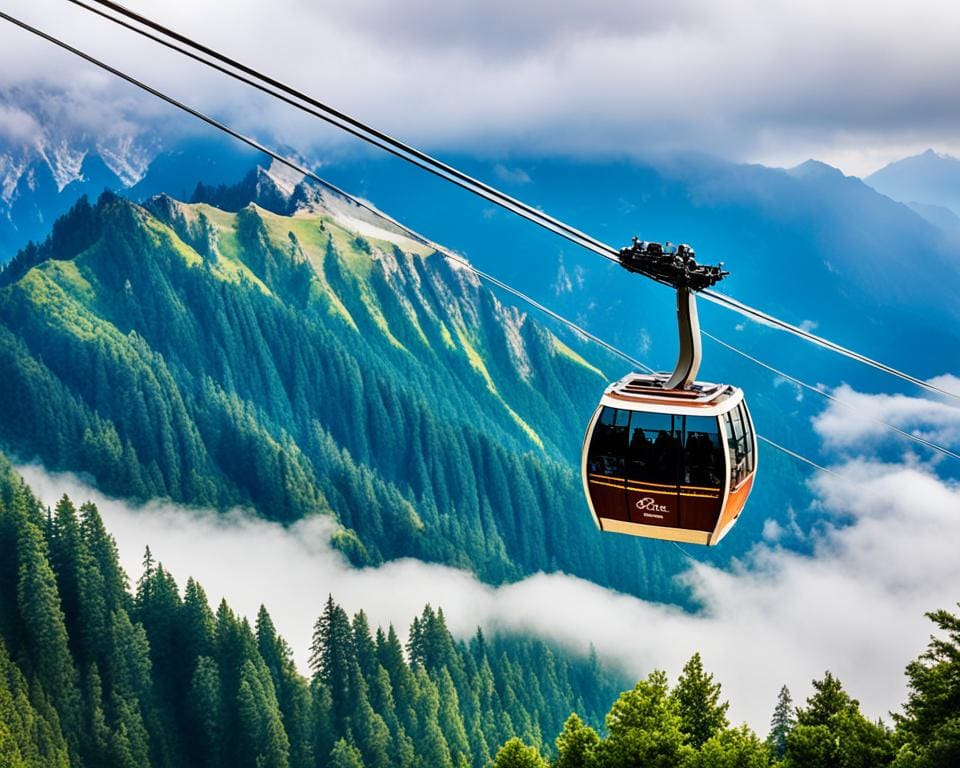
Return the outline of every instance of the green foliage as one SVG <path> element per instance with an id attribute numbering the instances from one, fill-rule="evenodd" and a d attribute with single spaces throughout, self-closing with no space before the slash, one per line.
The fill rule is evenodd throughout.
<path id="1" fill-rule="evenodd" d="M 536 747 L 525 745 L 523 741 L 518 738 L 510 738 L 498 752 L 493 764 L 494 768 L 547 768 L 547 764 L 541 756 Z"/>
<path id="2" fill-rule="evenodd" d="M 562 731 L 556 740 L 557 756 L 553 764 L 554 768 L 594 768 L 598 763 L 598 751 L 600 739 L 596 731 L 592 728 L 584 724 L 577 714 L 573 713 L 565 722 Z"/>
<path id="3" fill-rule="evenodd" d="M 725 728 L 714 733 L 700 748 L 687 764 L 691 768 L 765 768 L 771 764 L 770 749 L 744 724 L 738 728 Z"/>
<path id="4" fill-rule="evenodd" d="M 365 768 L 359 750 L 354 746 L 342 738 L 338 740 L 330 754 L 330 758 L 328 764 L 329 768 Z"/>
<path id="5" fill-rule="evenodd" d="M 909 688 L 908 699 L 897 722 L 903 744 L 895 762 L 897 766 L 927 766 L 937 768 L 960 765 L 960 617 L 945 610 L 927 613 L 941 635 L 932 637 L 927 648 L 919 658 L 909 664 L 906 671 Z"/>
<path id="6" fill-rule="evenodd" d="M 797 709 L 797 723 L 786 738 L 785 758 L 787 766 L 854 768 L 889 765 L 894 757 L 894 745 L 891 733 L 881 724 L 869 722 L 860 712 L 858 702 L 849 696 L 837 678 L 827 671 L 823 679 L 813 681 L 815 692 L 807 701 L 807 707 Z"/>
<path id="7" fill-rule="evenodd" d="M 704 671 L 700 654 L 696 652 L 684 667 L 678 682 L 671 695 L 681 720 L 681 729 L 687 737 L 687 743 L 698 749 L 711 738 L 729 725 L 726 715 L 729 703 L 720 701 L 721 685 L 713 682 L 713 676 Z"/>
<path id="8" fill-rule="evenodd" d="M 772 717 L 767 743 L 774 757 L 779 760 L 785 756 L 787 738 L 797 722 L 794 715 L 792 698 L 788 688 L 785 684 L 780 691 Z"/>
<path id="9" fill-rule="evenodd" d="M 616 365 L 607 359 L 586 362 L 544 328 L 501 307 L 490 293 L 411 241 L 403 247 L 344 229 L 323 211 L 286 218 L 252 206 L 236 205 L 236 213 L 156 197 L 143 209 L 111 194 L 91 205 L 84 199 L 56 225 L 49 242 L 24 252 L 0 281 L 0 401 L 19 404 L 0 421 L 0 440 L 24 455 L 37 456 L 50 468 L 88 472 L 109 493 L 136 499 L 161 497 L 218 508 L 249 503 L 267 518 L 288 522 L 315 513 L 332 514 L 343 529 L 334 540 L 357 565 L 408 556 L 470 568 L 494 584 L 540 570 L 561 570 L 661 600 L 677 593 L 668 573 L 679 561 L 675 554 L 625 537 L 602 537 L 585 510 L 576 465 L 578 440 L 603 380 L 596 368 Z"/>
<path id="10" fill-rule="evenodd" d="M 572 659 L 531 638 L 476 635 L 467 643 L 451 636 L 442 611 L 427 606 L 411 625 L 407 656 L 393 627 L 372 631 L 362 610 L 351 618 L 330 596 L 317 623 L 311 657 L 313 680 L 304 680 L 265 608 L 260 608 L 254 628 L 222 602 L 214 614 L 200 585 L 189 579 L 184 592 L 148 549 L 134 595 L 117 561 L 116 548 L 93 505 L 76 506 L 64 496 L 53 511 L 46 511 L 0 459 L 0 765 L 19 768 L 105 766 L 300 768 L 329 765 L 371 768 L 474 768 L 546 765 L 545 754 L 556 768 L 763 768 L 767 766 L 940 768 L 954 765 L 959 740 L 956 666 L 960 657 L 960 619 L 944 610 L 930 615 L 940 633 L 921 657 L 907 667 L 911 694 L 894 732 L 863 717 L 858 704 L 831 673 L 814 682 L 814 693 L 792 718 L 789 691 L 781 690 L 767 743 L 745 726 L 728 728 L 719 686 L 695 654 L 671 691 L 665 673 L 657 670 L 618 697 L 606 714 L 604 734 L 594 730 L 623 681 L 591 657 Z M 777 762 L 778 734 L 782 734 L 785 756 Z M 692 739 L 708 730 L 710 735 L 698 745 Z"/>
<path id="11" fill-rule="evenodd" d="M 618 768 L 641 765 L 658 768 L 677 765 L 689 757 L 692 750 L 685 742 L 685 736 L 682 731 L 682 721 L 674 701 L 670 696 L 665 672 L 656 670 L 632 689 L 620 695 L 607 716 L 606 723 L 609 734 L 602 744 L 600 765 Z"/>
<path id="12" fill-rule="evenodd" d="M 452 638 L 441 611 L 427 606 L 411 627 L 412 651 L 408 660 L 393 627 L 373 633 L 363 611 L 351 619 L 330 596 L 317 623 L 311 657 L 314 674 L 310 683 L 296 671 L 290 649 L 262 606 L 254 628 L 222 602 L 214 614 L 200 585 L 190 578 L 182 593 L 169 571 L 146 549 L 142 573 L 131 596 L 113 544 L 93 504 L 77 508 L 66 496 L 47 514 L 21 482 L 4 472 L 0 461 L 0 757 L 4 766 L 107 766 L 305 768 L 329 764 L 387 768 L 486 768 L 492 747 L 518 733 L 545 750 L 544 735 L 558 731 L 570 709 L 579 708 L 596 723 L 623 680 L 590 658 L 570 658 L 533 639 L 476 635 L 469 643 Z"/>

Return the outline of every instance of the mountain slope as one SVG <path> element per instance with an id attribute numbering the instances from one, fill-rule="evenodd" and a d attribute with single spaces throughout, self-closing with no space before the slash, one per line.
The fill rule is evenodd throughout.
<path id="1" fill-rule="evenodd" d="M 333 514 L 343 526 L 336 543 L 359 564 L 408 555 L 468 567 L 494 583 L 534 571 L 561 569 L 634 592 L 665 597 L 677 556 L 625 537 L 601 536 L 584 507 L 575 464 L 584 423 L 605 383 L 602 359 L 588 363 L 573 339 L 567 343 L 481 288 L 474 277 L 392 230 L 351 203 L 311 188 L 300 188 L 293 216 L 282 216 L 250 204 L 230 213 L 204 203 L 183 204 L 162 196 L 141 207 L 107 194 L 94 207 L 82 202 L 58 223 L 48 244 L 22 253 L 4 276 L 0 298 L 0 394 L 19 407 L 0 423 L 0 438 L 23 458 L 38 457 L 51 468 L 89 472 L 106 491 L 142 499 L 160 496 L 206 505 L 253 504 L 262 515 L 287 522 L 314 513 Z"/>
<path id="2" fill-rule="evenodd" d="M 0 764 L 5 768 L 236 766 L 240 768 L 306 768 L 338 764 L 329 758 L 338 741 L 361 754 L 367 765 L 403 768 L 485 768 L 498 744 L 517 734 L 549 752 L 550 740 L 573 709 L 596 725 L 626 680 L 620 671 L 600 664 L 595 656 L 577 656 L 530 637 L 478 634 L 468 642 L 453 638 L 442 613 L 427 606 L 411 627 L 406 654 L 395 628 L 373 630 L 362 610 L 352 618 L 330 598 L 316 626 L 314 649 L 319 660 L 309 681 L 295 668 L 290 648 L 277 631 L 266 608 L 261 606 L 254 625 L 223 602 L 213 610 L 200 583 L 188 578 L 184 591 L 147 549 L 143 572 L 131 592 L 114 542 L 93 504 L 76 505 L 64 495 L 52 510 L 46 510 L 0 456 Z"/>
<path id="3" fill-rule="evenodd" d="M 956 214 L 960 214 L 960 159 L 928 149 L 921 154 L 895 161 L 866 177 L 864 181 L 878 191 L 904 203 L 918 203 L 943 207 Z"/>

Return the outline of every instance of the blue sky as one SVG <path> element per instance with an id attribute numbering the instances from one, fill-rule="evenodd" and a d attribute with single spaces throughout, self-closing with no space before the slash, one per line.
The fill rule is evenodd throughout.
<path id="1" fill-rule="evenodd" d="M 949 73 L 957 71 L 960 55 L 954 35 L 960 15 L 955 5 L 934 0 L 887 4 L 863 2 L 747 2 L 586 0 L 510 2 L 506 0 L 307 2 L 300 0 L 222 3 L 200 0 L 153 3 L 131 0 L 130 5 L 288 80 L 411 141 L 433 149 L 471 152 L 652 155 L 676 151 L 699 151 L 745 161 L 788 166 L 814 156 L 855 174 L 866 174 L 889 161 L 929 147 L 960 154 L 956 130 L 960 108 Z M 9 10 L 250 129 L 266 130 L 299 149 L 343 139 L 173 57 L 59 0 L 12 0 Z M 5 25 L 0 27 L 0 59 L 5 87 L 41 85 L 85 124 L 120 134 L 163 112 L 158 105 L 132 95 L 127 88 Z M 0 135 L 24 130 L 23 118 L 0 110 Z"/>

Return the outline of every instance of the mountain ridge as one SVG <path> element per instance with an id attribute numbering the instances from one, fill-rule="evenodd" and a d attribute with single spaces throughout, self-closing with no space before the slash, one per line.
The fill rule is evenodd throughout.
<path id="1" fill-rule="evenodd" d="M 341 526 L 334 542 L 358 564 L 409 556 L 467 567 L 495 583 L 539 570 L 566 570 L 618 588 L 662 597 L 677 590 L 666 576 L 680 559 L 626 537 L 604 537 L 595 529 L 583 502 L 576 466 L 582 425 L 606 381 L 602 369 L 613 362 L 572 338 L 564 339 L 488 293 L 470 271 L 457 267 L 344 198 L 315 189 L 290 217 L 249 204 L 235 212 L 158 196 L 141 207 L 111 193 L 78 205 L 57 225 L 49 242 L 18 258 L 0 281 L 0 387 L 23 406 L 0 426 L 0 439 L 21 458 L 39 457 L 49 468 L 88 472 L 105 491 L 135 499 L 162 497 L 216 507 L 251 504 L 267 517 L 288 522 L 308 514 L 333 514 Z"/>
<path id="2" fill-rule="evenodd" d="M 947 208 L 955 215 L 960 214 L 960 160 L 946 153 L 940 153 L 930 148 L 924 152 L 892 162 L 864 178 L 865 182 L 882 193 L 903 203 L 917 203 Z"/>

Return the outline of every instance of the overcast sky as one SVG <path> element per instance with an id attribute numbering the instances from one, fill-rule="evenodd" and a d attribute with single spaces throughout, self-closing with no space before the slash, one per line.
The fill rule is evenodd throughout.
<path id="1" fill-rule="evenodd" d="M 628 3 L 621 0 L 458 0 L 352 0 L 348 2 L 170 0 L 162 3 L 131 0 L 129 5 L 287 80 L 333 104 L 429 149 L 480 153 L 655 154 L 674 151 L 702 151 L 738 160 L 789 166 L 814 156 L 858 175 L 931 146 L 942 151 L 960 153 L 960 107 L 953 76 L 960 64 L 960 9 L 952 2 L 925 0 L 910 3 L 749 1 L 661 0 Z M 13 0 L 4 7 L 224 116 L 262 130 L 265 124 L 281 139 L 302 150 L 329 138 L 283 108 L 268 104 L 102 22 L 61 0 Z M 0 85 L 33 85 L 38 79 L 68 91 L 67 101 L 84 121 L 103 121 L 110 132 L 142 111 L 155 115 L 159 106 L 129 99 L 127 90 L 0 22 Z M 24 120 L 0 108 L 0 132 L 24 131 Z M 96 109 L 77 105 L 93 94 Z"/>

